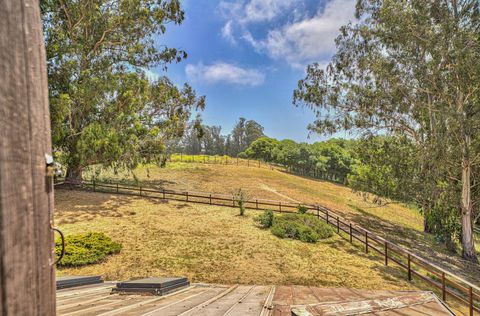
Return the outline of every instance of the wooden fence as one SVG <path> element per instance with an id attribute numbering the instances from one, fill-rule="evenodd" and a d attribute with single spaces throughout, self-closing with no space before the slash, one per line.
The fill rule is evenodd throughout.
<path id="1" fill-rule="evenodd" d="M 257 210 L 270 210 L 283 213 L 293 212 L 297 211 L 300 205 L 305 206 L 309 212 L 333 226 L 338 234 L 347 239 L 353 244 L 355 241 L 360 243 L 366 253 L 374 252 L 380 255 L 385 265 L 395 264 L 406 272 L 406 277 L 410 281 L 414 278 L 424 281 L 439 292 L 443 301 L 454 299 L 466 306 L 471 316 L 475 313 L 480 314 L 480 288 L 468 281 L 438 266 L 402 247 L 390 242 L 366 229 L 359 226 L 345 219 L 330 209 L 320 205 L 316 205 L 260 199 L 252 199 L 244 202 L 245 208 Z M 208 193 L 180 191 L 128 185 L 112 182 L 108 183 L 92 180 L 83 182 L 79 185 L 97 192 L 112 193 L 186 202 L 231 207 L 238 207 L 238 200 L 232 195 L 212 194 Z"/>

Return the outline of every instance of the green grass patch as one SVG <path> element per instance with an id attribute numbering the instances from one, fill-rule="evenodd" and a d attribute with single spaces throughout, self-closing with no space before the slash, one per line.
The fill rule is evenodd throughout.
<path id="1" fill-rule="evenodd" d="M 119 243 L 112 241 L 110 237 L 102 233 L 94 232 L 89 232 L 91 233 L 70 235 L 65 237 L 65 254 L 59 264 L 61 266 L 71 267 L 87 265 L 101 262 L 109 255 L 119 253 L 122 247 Z M 56 239 L 55 249 L 56 255 L 60 257 L 61 251 L 61 239 Z"/>
<path id="2" fill-rule="evenodd" d="M 295 239 L 310 243 L 314 243 L 322 239 L 330 238 L 333 234 L 333 230 L 328 224 L 309 214 L 286 214 L 280 216 L 274 217 L 271 229 L 272 234 L 280 238 L 288 238 Z"/>

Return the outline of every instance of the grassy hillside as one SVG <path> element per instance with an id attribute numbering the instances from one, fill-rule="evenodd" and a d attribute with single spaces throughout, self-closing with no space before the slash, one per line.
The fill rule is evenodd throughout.
<path id="1" fill-rule="evenodd" d="M 57 190 L 55 199 L 56 205 L 55 223 L 67 234 L 94 231 L 103 232 L 124 245 L 121 253 L 108 258 L 105 262 L 80 268 L 60 269 L 61 274 L 91 275 L 100 274 L 111 280 L 123 280 L 136 277 L 181 275 L 188 276 L 193 282 L 263 284 L 297 284 L 321 286 L 375 289 L 416 289 L 415 284 L 407 283 L 405 274 L 394 268 L 384 266 L 381 260 L 373 260 L 360 249 L 354 248 L 346 241 L 336 236 L 315 244 L 308 244 L 299 241 L 280 239 L 272 235 L 269 231 L 258 228 L 253 219 L 257 212 L 249 211 L 246 217 L 239 217 L 236 209 L 173 202 L 165 203 L 140 198 L 79 191 Z"/>
<path id="2" fill-rule="evenodd" d="M 137 169 L 131 174 L 114 174 L 110 172 L 103 172 L 99 174 L 99 178 L 113 178 L 129 182 L 139 181 L 146 185 L 174 189 L 230 194 L 240 188 L 247 191 L 252 198 L 259 198 L 310 203 L 318 203 L 331 208 L 357 223 L 394 242 L 414 250 L 425 258 L 429 259 L 446 268 L 475 282 L 480 284 L 480 267 L 464 261 L 458 256 L 447 252 L 443 245 L 435 241 L 433 237 L 422 232 L 423 218 L 417 210 L 398 203 L 390 202 L 382 205 L 378 205 L 358 194 L 353 192 L 350 188 L 329 182 L 309 179 L 289 174 L 280 170 L 264 168 L 230 165 L 173 162 L 168 164 L 166 168 L 159 168 L 155 166 L 144 166 Z M 480 239 L 477 246 L 480 251 Z"/>

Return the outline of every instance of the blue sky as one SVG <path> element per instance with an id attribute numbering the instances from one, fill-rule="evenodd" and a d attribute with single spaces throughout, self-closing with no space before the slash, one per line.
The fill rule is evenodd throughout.
<path id="1" fill-rule="evenodd" d="M 192 85 L 198 94 L 206 96 L 207 103 L 206 108 L 202 115 L 204 123 L 210 125 L 221 125 L 224 133 L 229 133 L 239 116 L 255 120 L 265 127 L 265 134 L 280 139 L 291 139 L 310 142 L 326 138 L 314 134 L 307 140 L 308 132 L 306 126 L 315 118 L 308 109 L 296 108 L 292 105 L 292 94 L 298 80 L 304 77 L 304 69 L 307 64 L 315 61 L 323 64 L 327 64 L 334 51 L 334 39 L 338 34 L 339 27 L 353 19 L 355 0 L 183 0 L 183 6 L 186 16 L 184 23 L 179 26 L 169 25 L 165 35 L 158 37 L 157 43 L 186 50 L 188 58 L 180 63 L 168 66 L 167 75 L 178 85 L 187 82 Z M 151 69 L 153 76 L 165 74 L 159 69 Z"/>

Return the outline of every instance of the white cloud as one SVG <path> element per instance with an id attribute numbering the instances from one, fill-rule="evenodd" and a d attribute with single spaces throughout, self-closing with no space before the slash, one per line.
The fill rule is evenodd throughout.
<path id="1" fill-rule="evenodd" d="M 287 9 L 294 5 L 299 0 L 255 0 L 241 1 L 220 1 L 220 9 L 224 16 L 231 22 L 235 21 L 236 23 L 245 24 L 252 22 L 258 22 L 271 21 L 280 15 L 285 13 Z"/>
<path id="2" fill-rule="evenodd" d="M 220 83 L 224 82 L 225 83 L 248 86 L 257 86 L 262 84 L 265 80 L 265 75 L 256 69 L 248 68 L 243 68 L 235 65 L 222 62 L 217 62 L 211 65 L 203 65 L 201 62 L 195 65 L 191 64 L 187 64 L 186 69 L 185 67 L 186 74 L 189 80 L 197 82 L 204 82 L 209 84 Z"/>
<path id="3" fill-rule="evenodd" d="M 302 68 L 307 64 L 314 61 L 326 63 L 335 50 L 334 40 L 338 36 L 340 27 L 353 20 L 355 7 L 355 0 L 330 0 L 323 9 L 319 11 L 313 16 L 299 13 L 303 1 L 281 0 L 250 0 L 246 2 L 230 2 L 222 4 L 224 15 L 227 20 L 224 28 L 228 27 L 228 37 L 230 41 L 235 41 L 234 26 L 237 25 L 243 40 L 250 44 L 259 52 L 265 53 L 273 59 L 286 61 L 293 67 Z M 262 21 L 271 21 L 278 17 L 287 15 L 294 17 L 284 24 L 270 29 L 263 38 L 255 38 L 249 31 L 249 24 Z"/>
<path id="4" fill-rule="evenodd" d="M 264 49 L 272 58 L 285 60 L 294 66 L 327 58 L 334 52 L 335 48 L 334 40 L 338 36 L 340 27 L 346 24 L 353 19 L 355 6 L 353 0 L 333 0 L 326 5 L 325 9 L 314 17 L 286 25 L 278 29 L 270 30 L 266 38 L 255 42 L 256 46 Z"/>
<path id="5" fill-rule="evenodd" d="M 224 26 L 222 29 L 221 33 L 223 38 L 227 39 L 230 43 L 235 44 L 237 43 L 233 33 L 232 21 L 228 21 Z"/>

